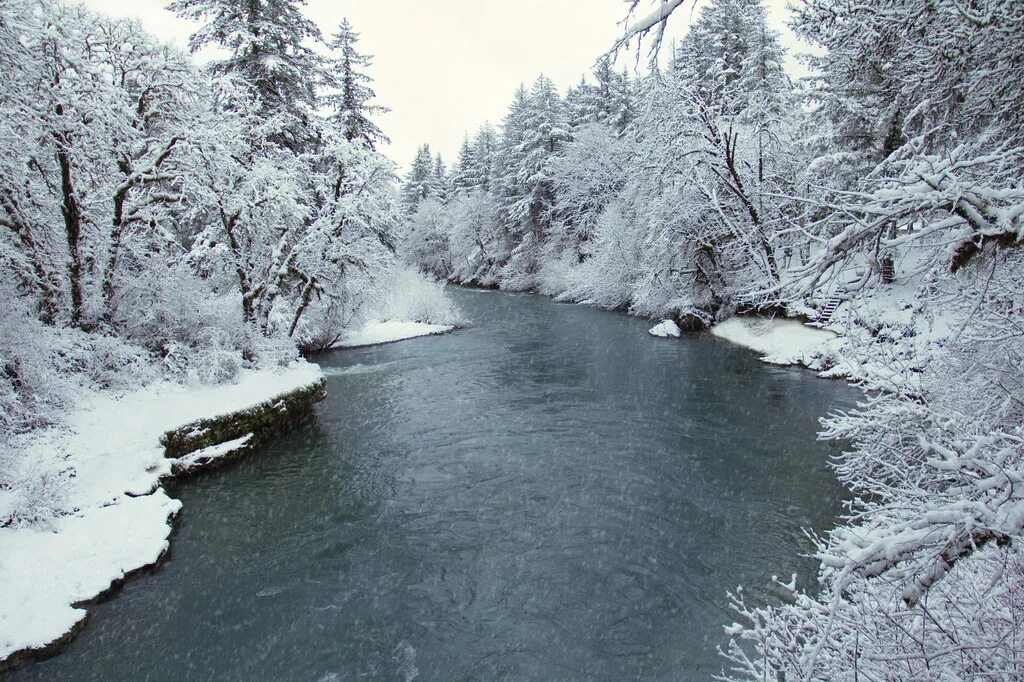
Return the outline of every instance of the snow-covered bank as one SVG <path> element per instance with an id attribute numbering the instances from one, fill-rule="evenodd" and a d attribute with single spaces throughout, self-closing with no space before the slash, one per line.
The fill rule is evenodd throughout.
<path id="1" fill-rule="evenodd" d="M 711 334 L 717 337 L 749 348 L 761 354 L 764 361 L 774 364 L 788 365 L 793 364 L 811 365 L 811 357 L 815 354 L 822 354 L 827 343 L 838 337 L 834 332 L 805 325 L 796 320 L 777 318 L 737 317 L 729 319 L 712 327 Z"/>
<path id="2" fill-rule="evenodd" d="M 347 336 L 334 344 L 333 348 L 350 348 L 388 343 L 424 336 L 448 333 L 456 328 L 454 325 L 431 324 L 418 322 L 392 321 L 372 322 L 365 325 L 362 329 Z"/>
<path id="3" fill-rule="evenodd" d="M 86 394 L 63 428 L 34 434 L 25 445 L 24 467 L 57 473 L 47 481 L 23 475 L 25 484 L 0 491 L 0 519 L 7 519 L 8 527 L 0 527 L 0 669 L 23 653 L 49 649 L 82 625 L 88 613 L 78 605 L 93 600 L 133 572 L 156 563 L 169 547 L 170 520 L 181 507 L 160 487 L 161 478 L 171 475 L 174 461 L 167 458 L 161 440 L 165 434 L 197 420 L 243 412 L 261 404 L 282 405 L 282 397 L 319 385 L 323 377 L 319 366 L 299 361 L 286 368 L 242 371 L 234 384 L 192 387 L 162 381 L 120 396 L 97 393 Z M 49 521 L 28 523 L 25 510 L 44 508 Z M 206 458 L 231 454 L 228 445 L 200 452 Z M 243 448 L 250 439 L 243 436 L 234 445 Z"/>

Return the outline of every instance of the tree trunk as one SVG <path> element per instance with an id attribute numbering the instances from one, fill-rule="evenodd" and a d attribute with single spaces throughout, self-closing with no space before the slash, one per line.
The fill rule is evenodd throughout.
<path id="1" fill-rule="evenodd" d="M 82 327 L 84 302 L 82 278 L 81 233 L 81 212 L 72 181 L 72 167 L 70 158 L 67 152 L 67 133 L 57 135 L 57 160 L 60 168 L 62 200 L 61 207 L 70 259 L 68 267 L 70 296 L 72 308 L 71 321 L 74 326 Z M 64 112 L 63 106 L 58 104 L 55 109 L 57 116 L 63 116 Z"/>

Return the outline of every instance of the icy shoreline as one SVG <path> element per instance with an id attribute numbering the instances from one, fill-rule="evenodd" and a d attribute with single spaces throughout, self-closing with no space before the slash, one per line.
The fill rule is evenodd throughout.
<path id="1" fill-rule="evenodd" d="M 747 317 L 736 316 L 713 326 L 709 331 L 713 336 L 742 346 L 759 353 L 763 362 L 780 365 L 801 365 L 811 368 L 816 368 L 815 358 L 825 353 L 829 344 L 839 337 L 835 332 L 806 325 L 797 320 L 781 318 Z"/>
<path id="2" fill-rule="evenodd" d="M 332 347 L 336 349 L 352 348 L 390 343 L 423 336 L 444 334 L 453 331 L 456 327 L 452 325 L 445 325 L 391 320 L 382 322 L 373 322 L 368 324 L 359 331 L 349 335 L 335 343 Z"/>
<path id="3" fill-rule="evenodd" d="M 191 387 L 162 382 L 123 395 L 87 394 L 68 420 L 65 428 L 47 430 L 32 437 L 26 448 L 26 460 L 38 462 L 40 467 L 57 458 L 70 474 L 54 503 L 55 519 L 47 524 L 28 524 L 0 528 L 0 670 L 52 652 L 72 638 L 85 623 L 90 605 L 135 573 L 159 563 L 168 550 L 173 520 L 182 505 L 167 495 L 160 481 L 198 463 L 207 464 L 248 446 L 251 435 L 206 447 L 177 460 L 167 458 L 162 437 L 186 425 L 236 414 L 251 415 L 262 405 L 287 415 L 288 396 L 322 388 L 323 374 L 317 365 L 299 361 L 279 370 L 243 371 L 234 385 Z M 14 504 L 15 490 L 0 491 L 0 512 Z M 204 433 L 189 433 L 200 443 Z"/>

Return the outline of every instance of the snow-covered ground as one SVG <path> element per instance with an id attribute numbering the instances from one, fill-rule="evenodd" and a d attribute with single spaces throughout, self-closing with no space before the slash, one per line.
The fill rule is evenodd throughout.
<path id="1" fill-rule="evenodd" d="M 334 348 L 350 348 L 388 343 L 417 337 L 447 333 L 456 328 L 452 325 L 431 324 L 418 322 L 408 322 L 392 320 L 383 322 L 370 322 L 359 331 L 349 335 L 334 344 Z"/>
<path id="2" fill-rule="evenodd" d="M 749 348 L 761 354 L 764 361 L 776 364 L 810 364 L 809 359 L 815 353 L 821 353 L 827 344 L 837 336 L 834 332 L 805 325 L 795 320 L 780 318 L 761 318 L 736 316 L 716 325 L 711 330 L 712 335 Z"/>
<path id="3" fill-rule="evenodd" d="M 86 611 L 73 605 L 97 597 L 127 574 L 156 562 L 167 549 L 171 518 L 180 508 L 180 503 L 166 495 L 159 480 L 171 473 L 172 460 L 166 459 L 159 438 L 166 432 L 196 420 L 236 412 L 319 381 L 322 376 L 319 366 L 299 361 L 283 369 L 242 372 L 235 384 L 193 387 L 163 382 L 119 396 L 98 393 L 86 394 L 63 428 L 47 430 L 32 437 L 21 461 L 45 471 L 56 460 L 74 475 L 64 477 L 59 496 L 49 499 L 55 516 L 49 523 L 0 527 L 0 662 L 18 651 L 45 647 L 73 629 L 86 615 Z M 9 515 L 15 505 L 25 503 L 25 490 L 0 490 L 0 519 Z M 205 457 L 225 455 L 231 448 L 221 447 L 215 452 L 203 451 Z M 238 447 L 245 445 L 243 437 L 236 442 Z"/>

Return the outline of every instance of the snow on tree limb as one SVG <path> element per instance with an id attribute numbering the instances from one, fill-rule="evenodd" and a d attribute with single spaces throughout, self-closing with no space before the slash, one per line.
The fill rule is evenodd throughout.
<path id="1" fill-rule="evenodd" d="M 652 29 L 657 29 L 649 52 L 652 63 L 656 62 L 657 56 L 663 41 L 665 29 L 670 15 L 689 0 L 657 0 L 658 4 L 656 8 L 645 15 L 638 18 L 634 15 L 642 0 L 632 0 L 626 17 L 621 23 L 623 27 L 623 33 L 615 42 L 608 54 L 613 55 L 621 49 L 628 47 L 629 43 L 635 39 L 640 43 Z"/>

